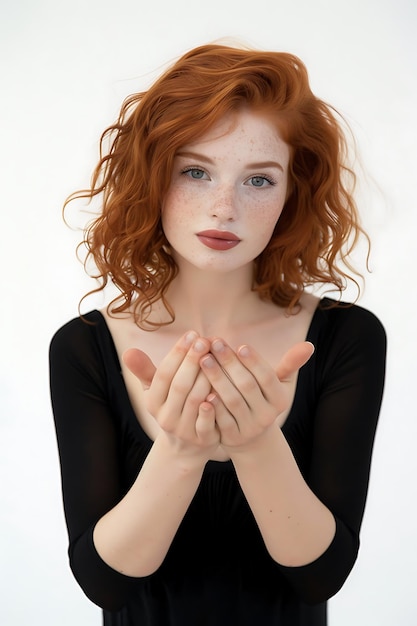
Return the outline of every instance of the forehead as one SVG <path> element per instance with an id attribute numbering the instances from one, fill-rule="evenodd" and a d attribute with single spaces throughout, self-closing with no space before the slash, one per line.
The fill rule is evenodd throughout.
<path id="1" fill-rule="evenodd" d="M 244 109 L 236 112 L 232 112 L 221 118 L 210 128 L 193 142 L 181 147 L 181 152 L 187 150 L 218 154 L 222 151 L 234 150 L 255 152 L 262 154 L 268 153 L 272 154 L 289 152 L 289 148 L 282 138 L 276 121 L 271 115 Z"/>

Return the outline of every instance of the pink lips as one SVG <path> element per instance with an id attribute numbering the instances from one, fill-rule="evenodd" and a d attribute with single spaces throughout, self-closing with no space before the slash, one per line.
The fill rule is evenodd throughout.
<path id="1" fill-rule="evenodd" d="M 232 233 L 225 231 L 212 230 L 208 230 L 197 233 L 197 236 L 202 243 L 208 247 L 212 249 L 219 250 L 228 250 L 234 247 L 239 244 L 240 240 L 237 236 Z"/>

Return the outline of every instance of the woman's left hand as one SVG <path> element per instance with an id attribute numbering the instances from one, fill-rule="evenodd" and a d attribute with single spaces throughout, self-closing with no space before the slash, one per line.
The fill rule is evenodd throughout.
<path id="1" fill-rule="evenodd" d="M 283 356 L 276 371 L 249 346 L 241 346 L 236 352 L 221 339 L 217 338 L 211 341 L 211 352 L 201 359 L 200 364 L 214 391 L 207 399 L 215 406 L 216 422 L 221 433 L 221 445 L 226 448 L 244 448 L 252 444 L 267 431 L 278 420 L 280 427 L 279 418 L 289 407 L 293 396 L 294 380 L 299 370 L 308 360 L 314 352 L 314 346 L 308 342 L 302 342 L 295 345 Z"/>

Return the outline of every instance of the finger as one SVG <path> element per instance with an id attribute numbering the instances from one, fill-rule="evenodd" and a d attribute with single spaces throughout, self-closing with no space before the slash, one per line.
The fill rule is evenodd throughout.
<path id="1" fill-rule="evenodd" d="M 201 367 L 216 393 L 219 397 L 226 408 L 232 416 L 239 416 L 239 420 L 243 420 L 247 416 L 249 407 L 258 401 L 262 396 L 259 386 L 251 372 L 244 367 L 230 347 L 223 342 L 220 349 L 220 343 L 216 340 L 216 348 L 212 343 L 212 353 L 204 356 L 200 361 Z"/>
<path id="2" fill-rule="evenodd" d="M 206 398 L 210 388 L 208 382 L 203 373 L 199 371 L 196 377 L 187 381 L 187 387 L 182 389 L 171 387 L 166 400 L 161 407 L 158 416 L 158 422 L 162 429 L 172 433 L 174 432 L 179 436 L 184 439 L 190 440 L 195 438 L 195 425 L 200 405 Z"/>
<path id="3" fill-rule="evenodd" d="M 194 432 L 196 419 L 201 405 L 206 399 L 210 391 L 211 387 L 209 382 L 203 372 L 199 369 L 194 382 L 191 386 L 188 380 L 187 383 L 187 388 L 190 387 L 184 400 L 182 400 L 183 406 L 175 407 L 174 400 L 168 399 L 170 400 L 169 405 L 171 411 L 180 411 L 182 427 Z M 170 396 L 174 395 L 174 392 L 170 394 Z"/>
<path id="4" fill-rule="evenodd" d="M 185 396 L 188 395 L 200 371 L 200 358 L 209 352 L 210 343 L 205 339 L 198 336 L 187 352 L 179 365 L 173 373 L 170 384 L 169 395 L 177 393 Z M 161 371 L 161 378 L 163 373 Z"/>
<path id="5" fill-rule="evenodd" d="M 215 417 L 216 423 L 219 429 L 221 438 L 232 433 L 239 433 L 239 425 L 235 418 L 231 414 L 227 409 L 220 398 L 216 393 L 211 393 L 206 400 L 213 406 L 215 413 Z"/>
<path id="6" fill-rule="evenodd" d="M 250 353 L 251 358 L 245 361 L 229 346 L 223 340 L 216 338 L 212 343 L 211 351 L 222 370 L 226 373 L 227 377 L 245 400 L 251 406 L 251 396 L 253 401 L 260 397 L 259 381 L 253 367 L 254 363 L 258 368 L 271 369 L 267 362 L 260 358 L 253 349 Z"/>
<path id="7" fill-rule="evenodd" d="M 214 406 L 209 402 L 206 401 L 200 404 L 197 419 L 195 423 L 195 431 L 199 440 L 200 440 L 202 444 L 210 445 L 220 441 L 220 434 L 216 424 Z"/>
<path id="8" fill-rule="evenodd" d="M 149 388 L 153 380 L 156 370 L 155 366 L 147 354 L 139 349 L 132 348 L 125 351 L 122 356 L 122 360 L 128 368 L 142 383 L 145 388 Z M 183 336 L 175 345 L 170 353 L 173 352 L 177 355 L 175 360 L 170 356 L 169 360 L 171 369 L 176 370 L 179 364 L 183 359 L 187 351 L 198 334 L 191 330 Z M 161 363 L 162 366 L 168 362 L 168 356 Z"/>
<path id="9" fill-rule="evenodd" d="M 280 383 L 286 383 L 290 381 L 298 371 L 301 366 L 309 359 L 314 350 L 313 344 L 306 342 L 302 342 L 292 347 L 283 357 L 275 371 L 268 362 L 261 358 L 259 354 L 251 347 L 246 345 L 242 346 L 238 349 L 237 354 L 246 368 L 250 371 L 257 382 L 261 390 L 264 397 L 279 414 L 287 408 L 288 398 L 288 391 L 287 386 Z M 254 411 L 255 409 L 255 404 L 251 404 Z"/>
<path id="10" fill-rule="evenodd" d="M 154 364 L 146 353 L 138 349 L 132 348 L 124 352 L 122 356 L 122 360 L 131 372 L 141 381 L 142 385 L 145 390 L 149 388 L 152 382 L 156 369 Z"/>
<path id="11" fill-rule="evenodd" d="M 228 379 L 233 383 L 236 388 L 240 389 L 247 384 L 251 387 L 255 382 L 252 376 L 246 367 L 238 357 L 233 349 L 223 340 L 219 338 L 216 338 L 211 341 L 211 353 Z M 210 364 L 209 359 L 204 363 Z"/>
<path id="12" fill-rule="evenodd" d="M 289 382 L 298 371 L 310 358 L 314 352 L 314 345 L 309 342 L 302 342 L 297 344 L 296 344 L 285 353 L 278 365 L 276 369 L 277 378 L 282 382 Z"/>
<path id="13" fill-rule="evenodd" d="M 154 410 L 164 402 L 167 398 L 172 381 L 175 375 L 186 357 L 191 346 L 198 336 L 196 332 L 190 331 L 181 337 L 162 360 L 155 372 L 152 381 L 152 385 L 150 390 L 151 396 L 150 400 Z"/>
<path id="14" fill-rule="evenodd" d="M 284 355 L 281 359 L 275 371 L 275 376 L 282 382 L 289 382 L 302 366 L 307 362 L 314 352 L 314 347 L 312 343 L 308 342 L 300 342 L 291 347 Z M 237 353 L 242 362 L 254 375 L 260 384 L 265 384 L 265 379 L 262 371 L 270 368 L 266 361 L 259 356 L 254 349 L 246 345 L 239 347 Z"/>
<path id="15" fill-rule="evenodd" d="M 170 380 L 167 376 L 171 375 L 170 371 L 163 371 L 160 367 L 155 376 L 151 391 L 161 398 L 165 392 L 167 398 L 163 401 L 166 405 L 166 410 L 170 412 L 175 416 L 191 414 L 194 421 L 197 413 L 199 404 L 203 401 L 209 392 L 210 388 L 209 384 L 201 371 L 199 360 L 202 356 L 208 352 L 210 344 L 205 338 L 197 337 L 193 344 L 186 354 L 179 366 Z"/>

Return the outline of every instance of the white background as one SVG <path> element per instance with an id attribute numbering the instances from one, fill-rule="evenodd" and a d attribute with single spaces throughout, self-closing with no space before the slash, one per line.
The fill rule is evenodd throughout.
<path id="1" fill-rule="evenodd" d="M 76 314 L 79 299 L 91 286 L 73 252 L 81 234 L 67 229 L 61 219 L 61 203 L 70 192 L 87 184 L 97 157 L 97 139 L 102 130 L 114 120 L 124 96 L 146 88 L 166 64 L 190 48 L 222 37 L 233 37 L 256 47 L 293 52 L 302 58 L 309 69 L 313 91 L 344 113 L 355 132 L 367 176 L 359 197 L 363 219 L 373 239 L 372 271 L 360 303 L 377 313 L 389 332 L 389 360 L 385 398 L 376 442 L 368 503 L 362 533 L 362 546 L 358 562 L 341 592 L 330 603 L 330 626 L 411 626 L 417 623 L 416 565 L 417 545 L 415 480 L 417 475 L 415 378 L 416 326 L 416 148 L 416 6 L 413 0 L 255 0 L 214 0 L 199 2 L 162 0 L 152 3 L 129 0 L 0 0 L 1 125 L 0 156 L 1 245 L 1 396 L 0 471 L 2 486 L 0 505 L 1 624 L 5 626 L 26 625 L 92 626 L 100 624 L 100 612 L 83 595 L 70 575 L 66 557 L 66 535 L 61 504 L 58 462 L 48 391 L 47 350 L 53 331 Z M 103 302 L 91 300 L 90 308 Z"/>

